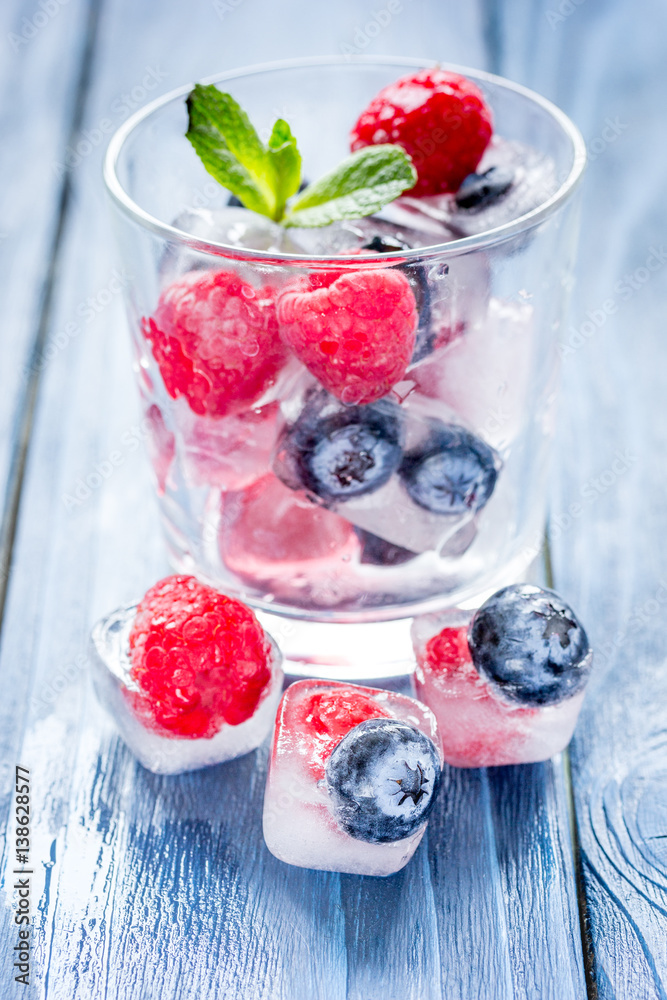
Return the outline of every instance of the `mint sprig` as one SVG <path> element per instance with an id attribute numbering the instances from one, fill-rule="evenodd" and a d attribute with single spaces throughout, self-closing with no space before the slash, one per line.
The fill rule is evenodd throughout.
<path id="1" fill-rule="evenodd" d="M 416 183 L 417 175 L 411 160 L 400 147 L 388 144 L 366 147 L 347 158 L 336 168 L 308 187 L 288 206 L 288 202 L 299 189 L 301 177 L 301 157 L 288 123 L 280 118 L 276 121 L 267 145 L 262 142 L 245 112 L 229 94 L 221 92 L 213 85 L 197 84 L 187 99 L 189 123 L 186 135 L 209 173 L 250 209 L 286 226 L 321 227 L 338 220 L 363 217 L 377 211 Z"/>

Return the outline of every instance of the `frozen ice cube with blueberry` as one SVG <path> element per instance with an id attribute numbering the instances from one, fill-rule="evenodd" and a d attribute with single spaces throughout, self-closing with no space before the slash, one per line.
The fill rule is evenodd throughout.
<path id="1" fill-rule="evenodd" d="M 453 239 L 485 233 L 522 217 L 546 202 L 558 189 L 559 183 L 553 159 L 536 149 L 517 141 L 494 136 L 476 169 L 463 180 L 456 193 L 438 194 L 423 198 L 403 197 L 397 204 L 413 227 L 419 227 L 418 217 L 423 216 L 422 226 L 440 225 L 451 233 Z"/>
<path id="2" fill-rule="evenodd" d="M 442 736 L 445 761 L 459 767 L 491 766 L 542 761 L 563 750 L 572 738 L 592 664 L 592 654 L 585 631 L 570 606 L 552 591 L 526 584 L 516 584 L 496 592 L 475 613 L 453 609 L 415 619 L 412 630 L 417 667 L 415 677 L 417 696 L 435 712 Z"/>
<path id="3" fill-rule="evenodd" d="M 439 790 L 442 758 L 437 724 L 431 711 L 414 699 L 392 692 L 332 681 L 303 680 L 288 687 L 278 711 L 265 797 L 263 824 L 266 845 L 277 858 L 296 866 L 357 874 L 388 875 L 400 870 L 411 858 L 422 837 Z"/>
<path id="4" fill-rule="evenodd" d="M 344 406 L 321 390 L 309 393 L 297 419 L 286 427 L 279 441 L 273 470 L 291 489 L 305 491 L 355 526 L 409 552 L 439 551 L 485 506 L 493 492 L 501 465 L 499 457 L 485 442 L 460 425 L 443 421 L 432 415 L 445 409 L 429 400 L 412 398 L 404 408 L 388 398 L 366 406 Z"/>
<path id="5" fill-rule="evenodd" d="M 249 608 L 188 576 L 171 576 L 153 586 L 139 603 L 122 606 L 95 624 L 92 634 L 92 657 L 93 679 L 98 699 L 112 717 L 123 740 L 143 766 L 157 774 L 176 774 L 228 761 L 256 749 L 269 734 L 282 691 L 283 675 L 279 650 Z"/>

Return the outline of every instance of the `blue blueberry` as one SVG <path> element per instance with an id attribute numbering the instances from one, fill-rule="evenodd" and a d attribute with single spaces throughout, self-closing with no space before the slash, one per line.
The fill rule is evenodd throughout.
<path id="1" fill-rule="evenodd" d="M 552 591 L 525 584 L 518 584 L 500 590 L 482 605 L 472 619 L 469 630 L 469 643 L 474 664 L 480 674 L 499 687 L 505 697 L 525 705 L 546 705 L 555 704 L 579 692 L 587 681 L 592 659 L 586 633 L 571 608 Z"/>
<path id="2" fill-rule="evenodd" d="M 368 531 L 357 527 L 355 531 L 362 545 L 360 559 L 361 563 L 386 566 L 394 566 L 401 565 L 417 557 L 417 553 L 390 542 Z"/>
<path id="3" fill-rule="evenodd" d="M 420 731 L 401 721 L 383 718 L 367 720 L 354 727 L 335 748 L 326 764 L 326 782 L 336 820 L 343 830 L 356 839 L 377 844 L 399 841 L 416 832 L 427 820 L 439 791 L 441 768 L 437 751 L 432 741 Z"/>
<path id="4" fill-rule="evenodd" d="M 340 502 L 375 491 L 387 482 L 400 463 L 402 454 L 401 445 L 402 414 L 395 404 L 385 401 L 363 406 L 341 406 L 325 392 L 315 392 L 308 400 L 299 418 L 283 437 L 279 451 L 286 456 L 295 482 L 288 483 L 308 490 L 327 502 Z"/>
<path id="5" fill-rule="evenodd" d="M 495 487 L 501 462 L 498 455 L 490 446 L 470 432 L 457 425 L 448 425 L 433 421 L 433 431 L 420 447 L 406 454 L 401 464 L 399 472 L 407 492 L 418 505 L 436 514 L 459 515 L 480 510 L 488 501 Z"/>
<path id="6" fill-rule="evenodd" d="M 499 200 L 508 192 L 514 180 L 514 173 L 509 169 L 502 167 L 491 167 L 481 174 L 471 173 L 463 181 L 455 197 L 456 203 L 459 208 L 467 210 L 482 209 Z"/>

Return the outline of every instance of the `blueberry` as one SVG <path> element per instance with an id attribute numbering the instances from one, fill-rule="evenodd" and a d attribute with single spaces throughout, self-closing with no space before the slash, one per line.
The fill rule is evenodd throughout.
<path id="1" fill-rule="evenodd" d="M 481 174 L 471 173 L 464 179 L 455 197 L 456 205 L 462 209 L 482 209 L 498 200 L 507 193 L 514 180 L 514 175 L 512 171 L 503 167 L 491 167 Z"/>
<path id="2" fill-rule="evenodd" d="M 505 587 L 487 600 L 474 615 L 469 628 L 469 643 L 474 664 L 480 674 L 499 687 L 507 698 L 525 705 L 552 705 L 570 697 L 582 689 L 587 680 L 592 659 L 586 634 L 571 608 L 554 592 L 525 584 Z"/>
<path id="3" fill-rule="evenodd" d="M 401 565 L 417 557 L 417 553 L 390 542 L 372 533 L 357 527 L 355 531 L 362 545 L 362 549 L 360 559 L 361 563 L 386 566 L 394 566 Z"/>
<path id="4" fill-rule="evenodd" d="M 388 843 L 402 840 L 419 830 L 429 816 L 439 789 L 441 770 L 440 761 L 434 744 L 426 735 L 402 721 L 384 718 L 367 720 L 354 727 L 335 748 L 326 764 L 326 781 L 336 821 L 351 837 L 370 843 Z"/>
<path id="5" fill-rule="evenodd" d="M 388 401 L 362 406 L 341 406 L 333 403 L 329 394 L 317 392 L 309 398 L 297 422 L 284 434 L 279 451 L 286 456 L 296 481 L 287 483 L 309 490 L 325 501 L 343 501 L 375 491 L 387 482 L 399 464 L 402 456 L 401 443 L 402 416 L 397 406 Z"/>
<path id="6" fill-rule="evenodd" d="M 462 427 L 433 422 L 434 428 L 427 440 L 418 448 L 406 454 L 399 470 L 404 486 L 415 503 L 433 513 L 459 515 L 480 510 L 487 502 L 494 490 L 501 462 L 497 453 L 483 441 Z"/>

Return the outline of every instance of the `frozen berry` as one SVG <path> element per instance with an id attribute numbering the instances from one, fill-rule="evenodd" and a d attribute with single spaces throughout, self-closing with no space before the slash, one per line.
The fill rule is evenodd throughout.
<path id="1" fill-rule="evenodd" d="M 464 179 L 455 197 L 456 204 L 459 208 L 467 210 L 482 209 L 498 200 L 509 191 L 514 179 L 513 171 L 500 167 L 492 167 L 480 174 L 472 173 Z"/>
<path id="2" fill-rule="evenodd" d="M 469 642 L 473 661 L 479 673 L 500 689 L 506 697 L 521 704 L 534 705 L 548 705 L 557 703 L 581 690 L 587 681 L 592 659 L 586 634 L 570 606 L 552 591 L 526 584 L 517 584 L 502 589 L 486 601 L 475 614 L 469 627 Z"/>
<path id="3" fill-rule="evenodd" d="M 351 525 L 337 514 L 311 502 L 301 494 L 288 489 L 274 475 L 268 475 L 242 492 L 222 494 L 219 544 L 221 556 L 229 569 L 253 585 L 268 584 L 275 600 L 311 607 L 336 605 L 345 597 L 359 548 L 359 543 Z"/>
<path id="4" fill-rule="evenodd" d="M 439 789 L 441 769 L 436 747 L 425 734 L 401 721 L 393 719 L 375 719 L 357 724 L 337 745 L 326 763 L 326 779 L 335 817 L 340 826 L 352 837 L 370 843 L 389 843 L 404 839 L 417 832 L 429 816 Z"/>
<path id="5" fill-rule="evenodd" d="M 471 81 L 456 73 L 434 68 L 420 71 L 401 78 L 380 91 L 359 118 L 351 133 L 351 147 L 353 151 L 372 144 L 394 143 L 400 145 L 411 157 L 418 174 L 418 181 L 409 193 L 417 197 L 457 191 L 463 179 L 475 170 L 492 135 L 492 116 L 481 91 Z"/>
<path id="6" fill-rule="evenodd" d="M 372 402 L 387 394 L 394 384 L 402 379 L 413 352 L 417 322 L 415 298 L 408 280 L 396 269 L 379 269 L 342 274 L 323 287 L 312 288 L 311 284 L 285 289 L 278 298 L 278 314 L 281 336 L 299 359 L 327 390 L 346 404 L 363 404 Z"/>
<path id="7" fill-rule="evenodd" d="M 142 329 L 151 346 L 168 393 L 174 399 L 184 395 L 195 414 L 217 417 L 245 409 L 260 398 L 274 382 L 287 357 L 287 352 L 278 335 L 273 290 L 268 287 L 258 290 L 242 280 L 233 271 L 191 272 L 162 291 L 154 316 L 142 319 Z"/>
<path id="8" fill-rule="evenodd" d="M 389 712 L 378 703 L 370 690 L 354 685 L 339 684 L 320 692 L 316 692 L 300 703 L 292 724 L 311 772 L 319 779 L 324 778 L 326 762 L 337 745 L 354 727 L 367 720 L 391 717 Z"/>
<path id="9" fill-rule="evenodd" d="M 401 461 L 401 414 L 398 407 L 386 400 L 372 405 L 342 407 L 320 390 L 308 399 L 298 420 L 284 434 L 279 445 L 276 469 L 288 469 L 288 486 L 307 489 L 325 501 L 342 501 L 373 492 L 386 483 Z"/>
<path id="10" fill-rule="evenodd" d="M 462 427 L 455 425 L 437 424 L 425 442 L 417 448 L 405 455 L 399 471 L 407 492 L 416 503 L 433 513 L 459 515 L 480 510 L 488 501 L 494 490 L 500 465 L 499 456 L 489 445 Z"/>
<path id="11" fill-rule="evenodd" d="M 141 692 L 134 697 L 134 707 L 151 727 L 182 738 L 210 738 L 218 732 L 223 724 L 238 725 L 252 716 L 270 679 L 271 644 L 250 608 L 187 576 L 169 576 L 154 585 L 139 603 L 129 639 L 132 676 Z"/>

